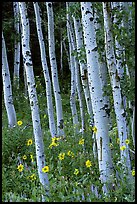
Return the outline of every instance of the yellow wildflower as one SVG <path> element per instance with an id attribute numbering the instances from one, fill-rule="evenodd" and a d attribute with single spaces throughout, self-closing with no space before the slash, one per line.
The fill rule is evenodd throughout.
<path id="1" fill-rule="evenodd" d="M 19 164 L 17 168 L 19 172 L 22 172 L 24 167 L 21 163 L 20 166 Z"/>
<path id="2" fill-rule="evenodd" d="M 75 168 L 74 173 L 76 176 L 79 172 L 79 170 L 77 169 L 76 170 Z"/>
<path id="3" fill-rule="evenodd" d="M 132 176 L 135 176 L 135 170 L 132 170 Z"/>
<path id="4" fill-rule="evenodd" d="M 79 141 L 79 145 L 83 145 L 84 143 L 84 139 L 80 139 Z"/>
<path id="5" fill-rule="evenodd" d="M 124 145 L 120 147 L 120 150 L 123 151 L 126 149 L 126 145 L 125 147 Z"/>
<path id="6" fill-rule="evenodd" d="M 33 145 L 32 144 L 32 139 L 29 139 L 27 142 L 27 146 Z"/>
<path id="7" fill-rule="evenodd" d="M 46 173 L 49 172 L 49 166 L 45 166 L 42 168 L 42 172 Z"/>
<path id="8" fill-rule="evenodd" d="M 61 139 L 61 137 L 53 137 L 52 140 L 52 142 L 55 142 Z"/>
<path id="9" fill-rule="evenodd" d="M 29 178 L 32 180 L 36 180 L 36 178 L 35 174 L 32 174 Z"/>
<path id="10" fill-rule="evenodd" d="M 27 156 L 25 154 L 23 157 L 23 160 L 26 160 L 27 158 Z"/>
<path id="11" fill-rule="evenodd" d="M 93 165 L 92 164 L 90 160 L 87 160 L 86 163 L 86 167 L 89 168 Z"/>
<path id="12" fill-rule="evenodd" d="M 92 129 L 95 134 L 97 131 L 97 127 L 94 126 Z"/>
<path id="13" fill-rule="evenodd" d="M 117 139 L 117 144 L 121 143 L 120 142 L 120 139 L 118 137 Z"/>
<path id="14" fill-rule="evenodd" d="M 34 162 L 33 156 L 34 155 L 30 154 L 31 161 Z"/>
<path id="15" fill-rule="evenodd" d="M 126 139 L 125 142 L 127 145 L 130 143 L 129 139 Z"/>
<path id="16" fill-rule="evenodd" d="M 23 123 L 21 120 L 17 122 L 17 123 L 20 127 Z"/>
<path id="17" fill-rule="evenodd" d="M 60 160 L 63 160 L 65 155 L 65 153 L 60 153 L 58 156 Z"/>
<path id="18" fill-rule="evenodd" d="M 111 149 L 113 148 L 113 144 L 111 142 L 109 145 Z"/>
<path id="19" fill-rule="evenodd" d="M 74 153 L 73 152 L 69 150 L 67 153 L 67 155 L 72 157 L 73 158 L 74 157 Z"/>
<path id="20" fill-rule="evenodd" d="M 53 148 L 51 147 L 56 146 L 60 145 L 54 142 L 52 142 L 49 146 L 49 148 Z"/>

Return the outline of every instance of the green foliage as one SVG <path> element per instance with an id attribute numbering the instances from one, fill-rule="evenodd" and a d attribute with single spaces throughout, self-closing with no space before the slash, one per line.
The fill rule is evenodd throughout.
<path id="1" fill-rule="evenodd" d="M 65 136 L 56 142 L 58 146 L 51 146 L 52 141 L 48 126 L 48 119 L 45 115 L 45 108 L 44 104 L 46 104 L 44 89 L 41 84 L 39 78 L 36 78 L 37 89 L 42 94 L 38 94 L 41 122 L 43 131 L 43 135 L 45 147 L 46 164 L 49 168 L 48 176 L 50 184 L 50 196 L 46 198 L 48 202 L 93 202 L 122 201 L 134 201 L 134 192 L 133 185 L 127 185 L 126 181 L 120 181 L 114 177 L 115 190 L 110 191 L 110 197 L 103 196 L 101 188 L 102 188 L 99 177 L 98 161 L 94 158 L 92 149 L 93 143 L 91 130 L 87 121 L 86 126 L 86 131 L 83 136 L 81 133 L 74 135 L 74 129 L 72 121 L 71 112 L 69 108 L 69 95 L 63 94 L 62 99 L 66 113 L 64 113 Z M 28 202 L 41 202 L 41 195 L 44 194 L 44 190 L 40 184 L 37 171 L 35 149 L 32 126 L 31 121 L 29 104 L 27 100 L 23 100 L 24 96 L 20 94 L 16 103 L 16 107 L 20 100 L 23 108 L 17 108 L 17 118 L 23 122 L 23 124 L 12 129 L 7 129 L 7 121 L 5 109 L 3 107 L 3 120 L 2 155 L 3 159 L 2 174 L 2 192 L 3 202 L 9 201 Z M 113 159 L 115 168 L 120 174 L 121 170 L 117 164 L 120 158 L 119 153 L 119 146 L 116 141 L 117 135 L 117 129 L 114 127 L 112 131 L 110 131 L 110 135 L 113 144 L 112 151 Z M 96 186 L 101 197 L 97 198 L 91 191 L 91 186 L 92 184 Z M 17 168 L 20 163 L 23 164 L 24 168 L 22 172 L 19 172 Z M 87 160 L 91 160 L 92 166 L 88 168 L 86 165 Z M 58 155 L 61 153 L 65 153 L 64 159 L 60 160 Z M 27 146 L 27 142 L 31 138 L 33 142 L 32 145 Z M 79 144 L 79 140 L 84 139 L 84 144 Z M 36 179 L 32 180 L 30 176 L 34 174 Z M 86 114 L 86 121 L 90 120 L 88 114 Z M 78 169 L 78 174 L 74 175 L 75 169 Z M 25 154 L 27 158 L 24 161 L 23 157 Z M 25 110 L 25 114 L 23 117 L 22 111 Z M 30 156 L 33 155 L 33 162 Z M 28 123 L 30 126 L 26 127 Z"/>

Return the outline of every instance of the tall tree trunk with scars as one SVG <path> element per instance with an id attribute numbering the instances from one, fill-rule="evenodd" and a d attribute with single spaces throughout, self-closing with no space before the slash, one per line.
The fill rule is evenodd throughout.
<path id="1" fill-rule="evenodd" d="M 38 3 L 39 2 L 33 2 L 35 12 L 36 20 L 36 24 L 38 36 L 39 44 L 40 45 L 41 59 L 43 71 L 46 87 L 47 106 L 48 111 L 49 123 L 50 130 L 52 138 L 53 136 L 54 138 L 57 134 L 56 131 L 56 127 L 55 124 L 53 108 L 52 97 L 51 83 L 49 73 L 46 57 L 46 53 L 44 41 L 42 30 L 41 21 L 40 13 L 40 9 Z"/>
<path id="2" fill-rule="evenodd" d="M 3 85 L 4 97 L 4 101 L 7 113 L 8 120 L 8 124 L 9 128 L 13 128 L 16 124 L 17 120 L 16 122 L 16 114 L 13 102 L 12 93 L 12 89 L 10 77 L 9 67 L 7 57 L 5 41 L 3 34 L 3 31 L 2 34 L 2 73 Z"/>
<path id="3" fill-rule="evenodd" d="M 98 55 L 96 39 L 95 31 L 94 26 L 94 20 L 92 4 L 89 2 L 81 2 L 82 21 L 84 34 L 84 42 L 86 50 L 87 63 L 88 73 L 89 86 L 92 104 L 92 106 L 94 117 L 95 126 L 97 129 L 96 136 L 98 159 L 100 174 L 100 179 L 103 185 L 103 191 L 104 193 L 108 193 L 111 186 L 111 183 L 110 178 L 113 173 L 112 161 L 110 149 L 109 145 L 108 126 L 108 116 L 105 110 L 105 105 L 103 102 L 103 96 L 99 75 L 99 68 Z M 109 187 L 106 185 L 106 181 L 108 183 Z"/>
<path id="4" fill-rule="evenodd" d="M 58 136 L 63 136 L 64 134 L 64 129 L 63 112 L 62 107 L 61 94 L 58 79 L 58 73 L 56 60 L 55 47 L 54 30 L 54 18 L 53 13 L 52 2 L 46 2 L 47 11 L 48 21 L 48 33 L 49 49 L 50 63 L 51 67 L 52 79 L 53 87 L 55 98 L 56 107 L 57 119 L 57 132 Z"/>
<path id="5" fill-rule="evenodd" d="M 116 120 L 118 129 L 118 134 L 120 141 L 120 147 L 126 146 L 126 148 L 126 149 L 122 151 L 123 150 L 120 151 L 121 157 L 121 162 L 123 163 L 123 167 L 127 174 L 128 174 L 129 178 L 131 177 L 131 164 L 129 154 L 129 149 L 127 145 L 125 143 L 126 138 L 127 140 L 127 133 L 126 120 L 125 116 L 126 116 L 122 101 L 121 91 L 120 84 L 120 79 L 118 75 L 118 72 L 116 68 L 116 60 L 114 52 L 114 48 L 112 32 L 111 28 L 112 28 L 111 14 L 110 11 L 111 7 L 110 6 L 110 2 L 103 2 L 103 10 L 104 20 L 105 40 L 105 44 L 106 54 L 108 69 L 110 77 L 113 94 L 114 103 L 114 107 L 116 116 Z M 126 171 L 127 169 L 128 171 L 128 172 Z"/>
<path id="6" fill-rule="evenodd" d="M 90 121 L 89 125 L 92 127 L 94 123 L 93 122 L 93 115 L 91 99 L 90 94 L 88 80 L 87 66 L 85 62 L 83 62 L 83 58 L 81 58 L 81 53 L 83 46 L 83 41 L 82 26 L 80 19 L 73 16 L 74 25 L 75 33 L 77 51 L 79 62 L 80 68 L 80 72 L 82 85 L 84 92 L 85 99 L 88 113 L 90 117 Z M 95 134 L 93 132 L 92 136 L 93 140 L 93 150 L 94 158 L 96 158 L 97 157 L 97 153 L 96 144 Z"/>
<path id="7" fill-rule="evenodd" d="M 26 72 L 27 81 L 29 98 L 30 102 L 31 111 L 32 117 L 33 127 L 33 131 L 34 135 L 36 152 L 36 156 L 38 171 L 39 178 L 41 183 L 45 189 L 46 195 L 50 194 L 49 193 L 49 182 L 48 177 L 46 173 L 42 172 L 42 168 L 44 167 L 46 163 L 45 162 L 44 147 L 43 138 L 40 121 L 39 109 L 37 95 L 35 85 L 35 80 L 34 76 L 32 60 L 31 56 L 30 45 L 30 38 L 29 21 L 27 12 L 26 3 L 24 2 L 19 2 L 19 7 L 21 20 L 22 28 L 22 47 L 23 61 Z M 44 198 L 43 198 L 44 200 L 46 199 Z"/>
<path id="8" fill-rule="evenodd" d="M 70 101 L 70 105 L 72 114 L 73 124 L 75 128 L 75 133 L 78 133 L 79 132 L 78 128 L 78 124 L 79 124 L 77 111 L 76 104 L 76 78 L 75 65 L 74 56 L 72 54 L 73 50 L 72 46 L 70 33 L 69 28 L 69 16 L 67 12 L 66 16 L 67 22 L 67 34 L 68 38 L 69 50 L 69 62 L 71 74 L 71 88 Z M 68 2 L 66 2 L 66 10 L 68 13 Z"/>
<path id="9" fill-rule="evenodd" d="M 85 115 L 84 111 L 85 113 L 84 106 L 84 100 L 83 96 L 81 83 L 80 78 L 80 74 L 78 60 L 77 61 L 75 54 L 74 56 L 74 62 L 75 70 L 76 84 L 76 88 L 78 95 L 80 109 L 81 123 L 81 130 L 82 134 L 84 133 L 85 129 Z M 70 36 L 70 43 L 71 43 L 73 52 L 77 49 L 76 47 L 75 36 L 73 27 L 71 22 L 72 20 L 71 21 L 71 16 L 69 16 L 68 19 L 68 29 Z M 71 3 L 67 3 L 67 7 L 70 7 L 68 6 L 72 4 Z"/>
<path id="10" fill-rule="evenodd" d="M 18 4 L 17 2 L 13 2 L 14 18 L 14 27 L 16 35 L 15 37 L 14 46 L 14 78 L 13 76 L 14 86 L 15 88 L 19 89 L 19 77 L 20 61 L 20 27 L 19 12 Z"/>

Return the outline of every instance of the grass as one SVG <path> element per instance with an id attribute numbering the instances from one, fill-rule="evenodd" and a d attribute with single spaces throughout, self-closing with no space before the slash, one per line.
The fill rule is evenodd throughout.
<path id="1" fill-rule="evenodd" d="M 64 113 L 65 137 L 57 142 L 58 145 L 51 148 L 49 146 L 52 142 L 48 124 L 48 118 L 45 112 L 46 102 L 45 91 L 39 83 L 38 89 L 37 87 L 40 112 L 41 124 L 42 128 L 45 151 L 46 164 L 49 168 L 48 176 L 50 183 L 50 197 L 47 197 L 47 201 L 52 202 L 127 202 L 133 202 L 135 198 L 134 182 L 126 184 L 126 175 L 124 180 L 117 180 L 114 174 L 113 179 L 114 188 L 110 192 L 110 196 L 104 196 L 102 192 L 102 185 L 99 179 L 99 172 L 97 159 L 94 158 L 92 149 L 93 143 L 91 130 L 88 123 L 88 115 L 86 112 L 86 127 L 87 129 L 84 135 L 80 134 L 74 134 L 75 127 L 73 127 L 70 107 L 69 102 L 69 94 L 62 94 L 62 100 Z M 8 129 L 6 111 L 3 103 L 2 106 L 3 113 L 2 114 L 2 155 L 2 202 L 41 202 L 41 195 L 45 192 L 40 183 L 37 172 L 35 148 L 29 103 L 28 98 L 27 100 L 23 93 L 19 95 L 16 93 L 16 101 L 14 95 L 14 103 L 17 115 L 17 121 L 21 120 L 23 124 L 12 129 Z M 112 155 L 115 168 L 119 173 L 121 170 L 119 165 L 117 165 L 120 158 L 120 153 L 119 146 L 116 141 L 117 133 L 115 128 L 111 132 L 112 139 L 111 143 Z M 91 184 L 97 187 L 99 196 L 97 198 L 91 191 Z M 23 171 L 19 172 L 17 168 L 20 162 L 24 166 Z M 86 160 L 90 160 L 92 165 L 89 167 L 86 166 Z M 61 161 L 58 157 L 60 153 L 64 153 L 64 157 Z M 32 141 L 32 145 L 27 146 L 27 142 L 30 138 Z M 84 144 L 79 144 L 79 140 L 84 139 Z M 26 159 L 22 159 L 25 154 Z M 134 159 L 131 164 L 134 165 Z"/>

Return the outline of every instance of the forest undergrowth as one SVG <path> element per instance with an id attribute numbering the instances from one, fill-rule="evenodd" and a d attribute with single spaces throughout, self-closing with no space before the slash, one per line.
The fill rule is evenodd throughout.
<path id="1" fill-rule="evenodd" d="M 52 139 L 50 133 L 48 123 L 48 116 L 46 108 L 46 102 L 45 91 L 39 80 L 37 80 L 37 89 L 39 105 L 45 152 L 46 164 L 42 171 L 48 174 L 50 185 L 50 196 L 46 198 L 48 202 L 135 202 L 135 182 L 127 183 L 126 174 L 125 174 L 124 179 L 115 176 L 121 172 L 120 151 L 124 151 L 119 149 L 119 142 L 115 122 L 115 118 L 113 118 L 112 130 L 110 132 L 110 146 L 112 154 L 114 168 L 117 173 L 116 175 L 112 175 L 113 188 L 107 196 L 102 193 L 102 185 L 99 178 L 98 160 L 93 154 L 93 141 L 92 134 L 95 134 L 97 130 L 89 125 L 89 117 L 87 113 L 85 113 L 86 121 L 86 130 L 84 134 L 80 133 L 75 135 L 75 127 L 73 125 L 69 101 L 70 93 L 63 91 L 62 96 L 63 111 L 64 116 L 65 136 Z M 17 125 L 13 129 L 8 128 L 8 122 L 4 102 L 2 105 L 2 202 L 41 202 L 41 195 L 45 193 L 40 183 L 37 171 L 35 149 L 35 143 L 33 135 L 33 130 L 31 118 L 31 113 L 28 99 L 23 92 L 21 94 L 14 91 L 14 101 L 17 117 Z M 131 153 L 131 158 L 132 166 L 134 166 L 134 154 Z M 132 144 L 128 139 L 127 144 L 132 150 Z M 135 169 L 132 169 L 132 175 L 135 179 Z M 77 106 L 79 105 L 77 100 Z M 92 190 L 94 189 L 94 194 Z"/>

